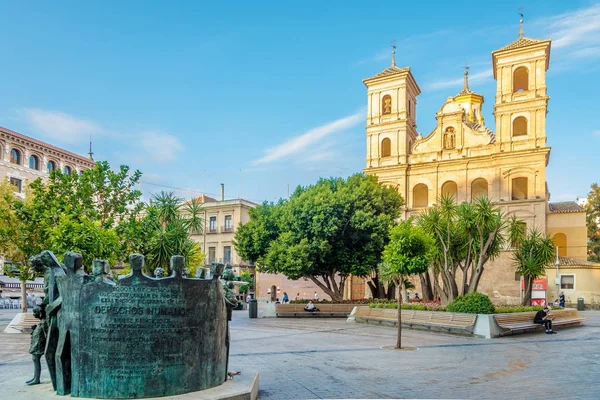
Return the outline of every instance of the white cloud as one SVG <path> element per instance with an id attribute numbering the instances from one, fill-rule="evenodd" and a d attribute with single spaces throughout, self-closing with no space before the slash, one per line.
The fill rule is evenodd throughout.
<path id="1" fill-rule="evenodd" d="M 144 150 L 151 156 L 154 161 L 161 163 L 165 163 L 170 162 L 176 159 L 178 155 L 178 153 L 185 148 L 178 138 L 172 135 L 168 134 L 152 132 L 141 133 L 139 137 L 139 142 Z"/>
<path id="2" fill-rule="evenodd" d="M 462 86 L 465 78 L 461 76 L 460 78 L 441 80 L 436 81 L 426 84 L 424 87 L 429 90 L 437 90 Z M 473 74 L 469 74 L 469 84 L 474 83 L 481 83 L 492 79 L 492 69 L 481 71 Z"/>
<path id="3" fill-rule="evenodd" d="M 592 132 L 592 135 L 598 137 L 600 137 L 600 130 L 596 130 Z"/>
<path id="4" fill-rule="evenodd" d="M 598 43 L 600 40 L 600 4 L 595 4 L 590 7 L 557 15 L 546 19 L 548 29 L 550 36 L 553 40 L 552 46 L 555 49 L 566 47 L 586 47 L 591 43 Z"/>
<path id="5" fill-rule="evenodd" d="M 365 119 L 365 115 L 364 110 L 354 114 L 314 128 L 275 147 L 267 149 L 264 156 L 251 163 L 255 165 L 270 163 L 281 159 L 285 157 L 290 157 L 306 150 L 312 145 L 317 143 L 321 140 L 328 136 L 355 126 Z"/>
<path id="6" fill-rule="evenodd" d="M 31 127 L 31 129 L 44 135 L 51 139 L 61 142 L 72 144 L 88 141 L 91 135 L 101 133 L 102 129 L 95 123 L 82 119 L 80 119 L 60 111 L 45 110 L 37 108 L 26 108 L 19 110 L 27 122 Z"/>

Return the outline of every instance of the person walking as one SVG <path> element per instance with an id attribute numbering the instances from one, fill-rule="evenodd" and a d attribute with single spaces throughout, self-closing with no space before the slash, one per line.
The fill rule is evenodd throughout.
<path id="1" fill-rule="evenodd" d="M 289 302 L 289 298 L 287 293 L 285 292 L 284 291 L 283 299 L 283 303 L 285 304 Z"/>
<path id="2" fill-rule="evenodd" d="M 315 290 L 314 297 L 315 301 L 318 302 L 319 300 L 319 296 L 317 292 Z"/>

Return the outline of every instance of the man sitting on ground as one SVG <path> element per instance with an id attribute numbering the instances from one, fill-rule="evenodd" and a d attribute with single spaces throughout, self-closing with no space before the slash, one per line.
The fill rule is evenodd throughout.
<path id="1" fill-rule="evenodd" d="M 552 326 L 552 321 L 554 318 L 554 316 L 550 314 L 549 306 L 545 306 L 544 309 L 537 312 L 534 318 L 534 323 L 538 324 L 542 324 L 544 325 L 546 330 L 546 334 L 554 334 L 557 333 L 553 331 Z"/>
<path id="2" fill-rule="evenodd" d="M 315 306 L 311 299 L 304 309 L 305 311 L 310 312 L 318 312 L 319 310 L 319 309 L 315 307 Z"/>

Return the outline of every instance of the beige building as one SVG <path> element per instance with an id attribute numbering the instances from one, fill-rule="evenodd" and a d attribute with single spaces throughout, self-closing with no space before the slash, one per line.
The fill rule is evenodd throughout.
<path id="1" fill-rule="evenodd" d="M 190 237 L 201 245 L 202 250 L 206 255 L 205 264 L 209 265 L 213 262 L 227 263 L 237 267 L 240 266 L 248 266 L 248 263 L 240 258 L 236 252 L 233 242 L 236 230 L 239 225 L 247 223 L 250 219 L 249 210 L 257 205 L 247 200 L 239 199 L 225 200 L 224 195 L 224 189 L 222 185 L 222 190 L 221 201 L 207 196 L 200 196 L 198 199 L 202 204 L 204 212 L 204 228 L 203 232 L 193 233 Z"/>
<path id="2" fill-rule="evenodd" d="M 17 193 L 23 193 L 27 182 L 31 182 L 38 178 L 47 179 L 51 170 L 59 170 L 65 173 L 78 173 L 95 165 L 92 156 L 91 147 L 87 157 L 81 156 L 46 143 L 7 129 L 0 126 L 0 178 L 9 180 L 17 189 Z"/>
<path id="3" fill-rule="evenodd" d="M 426 137 L 418 133 L 416 125 L 417 97 L 421 91 L 409 67 L 397 67 L 392 56 L 392 65 L 381 72 L 363 81 L 367 88 L 367 152 L 365 174 L 378 176 L 380 182 L 395 187 L 406 201 L 401 217 L 406 218 L 434 205 L 442 195 L 454 196 L 458 202 L 471 201 L 480 196 L 486 196 L 499 205 L 507 216 L 515 215 L 529 226 L 544 230 L 553 235 L 563 264 L 577 267 L 577 272 L 569 272 L 568 276 L 581 275 L 588 282 L 595 289 L 585 290 L 588 302 L 599 297 L 597 271 L 585 261 L 587 241 L 584 210 L 574 202 L 551 203 L 546 181 L 546 172 L 551 150 L 546 141 L 546 116 L 549 98 L 547 94 L 546 73 L 549 67 L 551 41 L 525 38 L 521 27 L 520 38 L 492 53 L 492 65 L 496 86 L 494 110 L 495 129 L 486 126 L 482 114 L 484 98 L 469 87 L 467 69 L 464 74 L 464 88 L 454 96 L 449 96 L 436 114 L 437 125 Z M 509 251 L 505 252 L 485 270 L 480 288 L 497 302 L 518 302 L 520 297 L 519 279 L 515 275 Z M 549 298 L 556 288 L 553 277 L 548 284 Z M 565 283 L 557 282 L 562 289 L 572 285 L 565 278 Z"/>

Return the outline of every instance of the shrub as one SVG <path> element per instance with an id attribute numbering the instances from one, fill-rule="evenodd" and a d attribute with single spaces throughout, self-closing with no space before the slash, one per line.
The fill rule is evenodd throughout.
<path id="1" fill-rule="evenodd" d="M 446 307 L 446 311 L 452 312 L 476 314 L 492 314 L 495 310 L 494 306 L 488 296 L 484 294 L 476 292 L 472 292 L 458 297 Z"/>
<path id="2" fill-rule="evenodd" d="M 407 310 L 434 311 L 445 311 L 445 308 L 438 302 L 425 302 L 421 303 L 402 303 L 402 309 Z M 371 302 L 368 307 L 375 308 L 384 308 L 397 309 L 397 302 L 380 301 L 382 302 Z"/>

